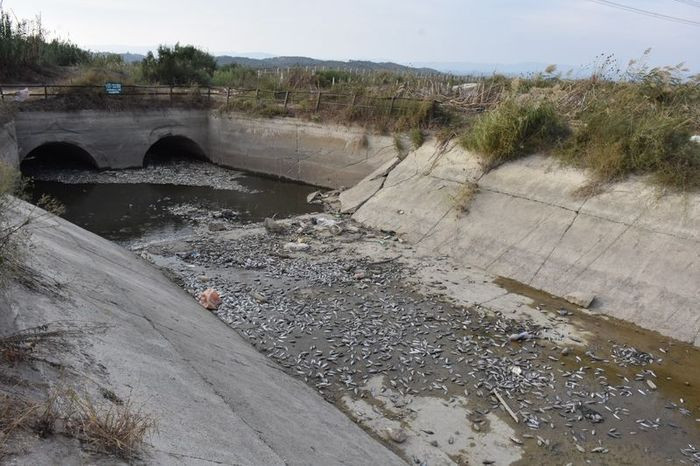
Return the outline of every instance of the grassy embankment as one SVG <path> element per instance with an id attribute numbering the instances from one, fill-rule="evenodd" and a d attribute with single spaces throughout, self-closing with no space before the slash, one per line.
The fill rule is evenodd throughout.
<path id="1" fill-rule="evenodd" d="M 492 110 L 475 119 L 460 139 L 463 145 L 479 154 L 487 168 L 536 152 L 545 152 L 568 164 L 587 169 L 592 176 L 592 185 L 621 180 L 630 175 L 649 175 L 651 180 L 658 185 L 683 190 L 697 190 L 700 186 L 700 144 L 691 141 L 691 135 L 700 134 L 700 77 L 681 79 L 682 68 L 678 67 L 650 68 L 633 62 L 624 72 L 612 72 L 611 61 L 587 79 L 569 80 L 553 74 L 536 76 L 527 80 L 504 81 L 500 99 Z"/>
<path id="2" fill-rule="evenodd" d="M 426 130 L 433 130 L 442 141 L 458 135 L 461 144 L 479 154 L 487 169 L 534 152 L 546 152 L 566 163 L 590 170 L 594 184 L 618 180 L 634 174 L 647 175 L 658 185 L 695 191 L 700 185 L 700 144 L 689 141 L 692 134 L 700 134 L 700 77 L 684 78 L 682 67 L 650 68 L 644 65 L 647 54 L 621 72 L 612 58 L 606 56 L 588 79 L 570 79 L 551 68 L 529 77 L 509 78 L 503 76 L 450 78 L 375 71 L 356 73 L 344 70 L 313 71 L 300 68 L 262 71 L 232 65 L 218 67 L 212 56 L 191 46 L 160 47 L 157 56 L 150 54 L 140 63 L 124 63 L 118 55 L 93 54 L 61 40 L 49 40 L 38 22 L 12 22 L 7 14 L 1 12 L 2 22 L 0 28 L 0 66 L 5 79 L 70 66 L 58 83 L 96 85 L 94 95 L 85 95 L 85 91 L 64 90 L 63 98 L 41 104 L 78 108 L 101 106 L 112 109 L 145 104 L 143 98 L 108 99 L 98 88 L 107 81 L 118 81 L 124 84 L 159 84 L 192 86 L 192 93 L 180 99 L 181 103 L 208 105 L 197 88 L 205 85 L 249 90 L 235 93 L 221 111 L 242 111 L 262 116 L 294 116 L 317 121 L 358 124 L 383 133 L 406 133 L 414 148 L 422 146 Z M 467 82 L 475 84 L 465 92 L 452 87 Z M 160 100 L 147 100 L 149 107 Z"/>

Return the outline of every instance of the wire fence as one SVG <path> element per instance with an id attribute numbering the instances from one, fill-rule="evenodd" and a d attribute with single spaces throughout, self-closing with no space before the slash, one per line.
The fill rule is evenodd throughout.
<path id="1" fill-rule="evenodd" d="M 325 108 L 368 109 L 380 109 L 390 113 L 399 112 L 426 102 L 436 105 L 440 103 L 429 98 L 422 98 L 395 96 L 378 96 L 359 94 L 350 94 L 319 90 L 276 90 L 221 87 L 199 87 L 148 85 L 121 85 L 117 91 L 109 92 L 106 86 L 88 85 L 19 84 L 0 84 L 0 100 L 7 102 L 34 102 L 62 97 L 81 96 L 98 96 L 111 99 L 124 99 L 137 98 L 176 102 L 195 97 L 200 100 L 208 101 L 213 105 L 225 105 L 255 104 L 271 105 L 285 111 L 294 109 L 315 112 L 320 111 Z"/>

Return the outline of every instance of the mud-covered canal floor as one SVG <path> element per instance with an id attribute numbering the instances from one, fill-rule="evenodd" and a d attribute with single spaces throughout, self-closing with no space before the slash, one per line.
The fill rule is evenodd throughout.
<path id="1" fill-rule="evenodd" d="M 204 289 L 215 288 L 224 299 L 216 314 L 258 349 L 294 376 L 302 379 L 412 464 L 700 464 L 700 352 L 695 348 L 579 308 L 557 298 L 438 257 L 419 257 L 412 247 L 391 234 L 365 229 L 348 218 L 329 214 L 309 214 L 283 221 L 245 225 L 218 217 L 215 232 L 209 226 L 215 213 L 190 209 L 183 213 L 192 226 L 190 236 L 135 245 L 131 248 L 160 267 L 196 298 Z M 235 355 L 211 354 L 212 360 Z"/>

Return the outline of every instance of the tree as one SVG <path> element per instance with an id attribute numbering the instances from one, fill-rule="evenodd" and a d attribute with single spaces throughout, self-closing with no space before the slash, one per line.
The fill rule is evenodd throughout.
<path id="1" fill-rule="evenodd" d="M 173 47 L 159 45 L 157 58 L 150 51 L 142 63 L 144 77 L 149 81 L 172 85 L 209 85 L 216 67 L 216 62 L 213 56 L 191 45 L 182 46 L 178 43 Z"/>

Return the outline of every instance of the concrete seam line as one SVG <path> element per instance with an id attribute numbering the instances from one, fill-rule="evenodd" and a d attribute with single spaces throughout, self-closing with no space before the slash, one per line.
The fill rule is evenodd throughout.
<path id="1" fill-rule="evenodd" d="M 258 430 L 250 426 L 246 420 L 239 415 L 221 394 L 214 387 L 211 381 L 210 381 L 197 370 L 194 365 L 190 363 L 189 359 L 184 358 L 177 347 L 170 341 L 168 337 L 164 335 L 151 319 L 146 315 L 142 313 L 141 317 L 146 320 L 159 335 L 165 340 L 184 363 L 188 367 L 201 379 L 224 404 L 229 410 L 231 414 L 241 421 L 244 425 L 250 429 L 255 435 L 270 451 L 273 455 L 279 459 L 282 463 L 287 464 L 287 461 L 279 455 L 271 445 L 263 438 Z"/>
<path id="2" fill-rule="evenodd" d="M 577 212 L 577 210 L 531 198 L 487 187 L 479 186 L 480 190 L 482 190 L 515 198 L 529 201 L 577 213 L 593 218 L 617 224 L 628 226 L 634 226 L 640 230 L 656 234 L 663 235 L 678 239 L 694 242 L 700 244 L 700 240 L 681 236 L 670 233 L 636 225 L 637 222 L 648 209 L 646 209 L 633 221 L 629 223 L 600 216 L 585 212 L 579 212 L 583 207 L 583 203 Z"/>
<path id="3" fill-rule="evenodd" d="M 571 221 L 564 230 L 555 244 L 528 281 L 527 284 L 531 284 L 538 274 L 554 253 L 562 242 L 564 237 L 573 225 L 578 217 L 578 212 L 576 212 Z"/>
<path id="4" fill-rule="evenodd" d="M 450 207 L 440 218 L 415 244 L 417 245 L 419 244 L 431 234 L 444 219 L 454 208 L 455 207 Z"/>
<path id="5" fill-rule="evenodd" d="M 568 287 L 575 281 L 592 265 L 604 254 L 626 233 L 632 228 L 638 219 L 642 216 L 644 212 L 643 212 L 630 224 L 622 224 L 627 226 L 598 254 L 589 262 L 585 266 L 581 271 L 565 283 L 565 286 Z"/>
<path id="6" fill-rule="evenodd" d="M 507 253 L 514 247 L 519 244 L 536 231 L 549 216 L 541 219 L 526 233 L 516 241 L 510 244 L 490 262 L 485 266 L 484 270 L 488 270 L 497 262 Z"/>

